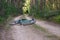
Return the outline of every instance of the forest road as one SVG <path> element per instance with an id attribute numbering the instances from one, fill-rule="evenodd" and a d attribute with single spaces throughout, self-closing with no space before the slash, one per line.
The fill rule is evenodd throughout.
<path id="1" fill-rule="evenodd" d="M 13 26 L 12 25 L 10 30 L 10 36 L 12 37 L 10 38 L 7 36 L 7 39 L 6 40 L 50 40 L 47 37 L 45 37 L 46 35 L 42 32 L 34 28 L 32 25 L 26 25 L 27 26 L 19 25 L 18 23 L 17 25 L 13 25 Z M 13 20 L 17 20 L 20 19 L 20 17 L 16 17 L 16 18 L 14 18 Z M 11 38 L 13 38 L 11 39 Z"/>
<path id="2" fill-rule="evenodd" d="M 36 20 L 36 23 L 35 24 L 40 26 L 41 27 L 42 27 L 48 30 L 48 32 L 49 32 L 56 35 L 60 37 L 60 25 L 50 22 L 41 20 Z M 28 16 L 26 16 L 27 19 L 32 19 Z"/>
<path id="3" fill-rule="evenodd" d="M 46 29 L 51 33 L 56 35 L 60 37 L 60 25 L 59 25 L 52 23 L 45 21 L 39 20 L 41 21 L 37 21 L 36 24 Z"/>
<path id="4" fill-rule="evenodd" d="M 19 24 L 16 24 L 16 25 L 10 25 L 10 27 L 9 30 L 7 30 L 7 32 L 4 33 L 1 33 L 2 37 L 1 37 L 1 40 L 59 40 L 57 38 L 54 38 L 52 37 L 51 39 L 47 37 L 47 35 L 43 32 L 41 30 L 38 30 L 38 29 L 34 28 L 34 26 L 31 25 L 26 25 L 27 26 L 19 25 Z M 43 24 L 44 22 L 43 23 L 40 23 L 40 21 L 38 21 L 36 22 L 37 25 L 45 25 Z M 20 19 L 20 16 L 13 19 L 13 20 L 17 20 Z M 41 22 L 42 22 L 42 21 Z M 44 27 L 45 27 L 45 26 Z M 48 26 L 47 26 L 48 27 Z M 52 26 L 51 27 L 52 27 Z M 47 28 L 48 29 L 48 28 Z M 55 30 L 54 31 L 55 31 Z M 53 31 L 52 31 L 53 32 Z M 4 35 L 3 35 L 4 34 Z"/>

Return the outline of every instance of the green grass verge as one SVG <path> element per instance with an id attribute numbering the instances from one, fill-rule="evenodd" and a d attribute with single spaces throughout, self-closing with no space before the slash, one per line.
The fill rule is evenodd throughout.
<path id="1" fill-rule="evenodd" d="M 49 34 L 51 35 L 46 35 L 47 38 L 54 40 L 60 40 L 60 37 L 57 36 L 53 34 Z"/>
<path id="2" fill-rule="evenodd" d="M 54 17 L 53 16 L 52 21 L 60 24 L 60 14 L 59 16 Z"/>
<path id="3" fill-rule="evenodd" d="M 35 27 L 35 28 L 44 32 L 48 32 L 46 29 L 39 26 L 35 24 L 32 25 Z"/>

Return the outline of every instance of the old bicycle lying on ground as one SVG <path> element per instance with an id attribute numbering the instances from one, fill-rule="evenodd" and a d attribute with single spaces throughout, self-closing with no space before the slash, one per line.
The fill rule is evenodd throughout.
<path id="1" fill-rule="evenodd" d="M 21 20 L 17 20 L 9 24 L 13 25 L 17 24 L 24 25 L 34 24 L 36 22 L 35 19 L 27 20 L 29 19 L 19 19 Z"/>

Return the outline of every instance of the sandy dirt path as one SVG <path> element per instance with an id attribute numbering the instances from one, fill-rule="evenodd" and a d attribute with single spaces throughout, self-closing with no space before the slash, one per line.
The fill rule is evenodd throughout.
<path id="1" fill-rule="evenodd" d="M 47 39 L 42 32 L 39 31 L 34 29 L 32 26 L 23 26 L 15 25 L 11 28 L 12 32 L 12 36 L 14 40 L 47 40 Z"/>
<path id="2" fill-rule="evenodd" d="M 13 40 L 48 40 L 48 38 L 46 38 L 44 34 L 42 32 L 35 29 L 34 28 L 32 25 L 25 26 L 21 25 L 17 24 L 19 25 L 15 25 L 11 26 L 11 32 Z M 16 20 L 20 19 L 20 15 L 19 17 L 14 18 L 14 20 Z"/>
<path id="3" fill-rule="evenodd" d="M 52 24 L 54 23 L 48 23 L 50 22 L 39 20 L 41 21 L 37 21 L 36 24 L 41 26 L 42 27 L 46 29 L 53 34 L 58 35 L 56 36 L 60 36 L 60 25 Z"/>
<path id="4" fill-rule="evenodd" d="M 33 25 L 28 26 L 18 25 L 9 26 L 12 27 L 8 30 L 3 32 L 3 30 L 0 34 L 2 34 L 0 36 L 0 40 L 49 40 L 46 36 L 45 34 L 44 36 L 44 33 L 35 29 L 35 28 L 31 26 Z"/>
<path id="5" fill-rule="evenodd" d="M 58 36 L 60 36 L 60 25 L 59 25 L 52 23 L 46 21 L 40 20 L 36 20 L 36 23 L 35 24 L 39 25 L 39 26 L 44 28 L 48 30 L 49 32 Z M 25 17 L 28 19 L 32 19 L 26 15 Z"/>
<path id="6" fill-rule="evenodd" d="M 1 40 L 59 40 L 55 38 L 48 38 L 46 34 L 40 30 L 35 29 L 34 26 L 30 25 L 25 26 L 17 24 L 16 25 L 12 25 L 8 26 L 11 28 L 5 32 L 3 32 L 1 33 L 2 37 L 1 35 Z M 16 20 L 20 19 L 20 16 L 15 18 L 12 20 Z M 37 24 L 41 25 L 40 24 L 40 20 L 39 23 L 37 20 Z"/>

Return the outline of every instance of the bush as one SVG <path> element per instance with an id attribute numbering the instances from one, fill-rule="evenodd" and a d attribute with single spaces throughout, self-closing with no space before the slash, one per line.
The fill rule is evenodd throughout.
<path id="1" fill-rule="evenodd" d="M 1 3 L 0 6 L 0 10 L 1 8 L 0 13 L 1 11 L 0 16 L 0 22 L 1 24 L 5 22 L 6 22 L 6 21 L 9 17 L 11 15 L 17 15 L 17 11 L 18 12 L 16 7 L 13 5 L 6 2 L 4 1 L 6 0 L 2 0 L 0 3 Z"/>
<path id="2" fill-rule="evenodd" d="M 59 16 L 53 17 L 52 20 L 57 23 L 60 23 L 60 14 Z"/>

